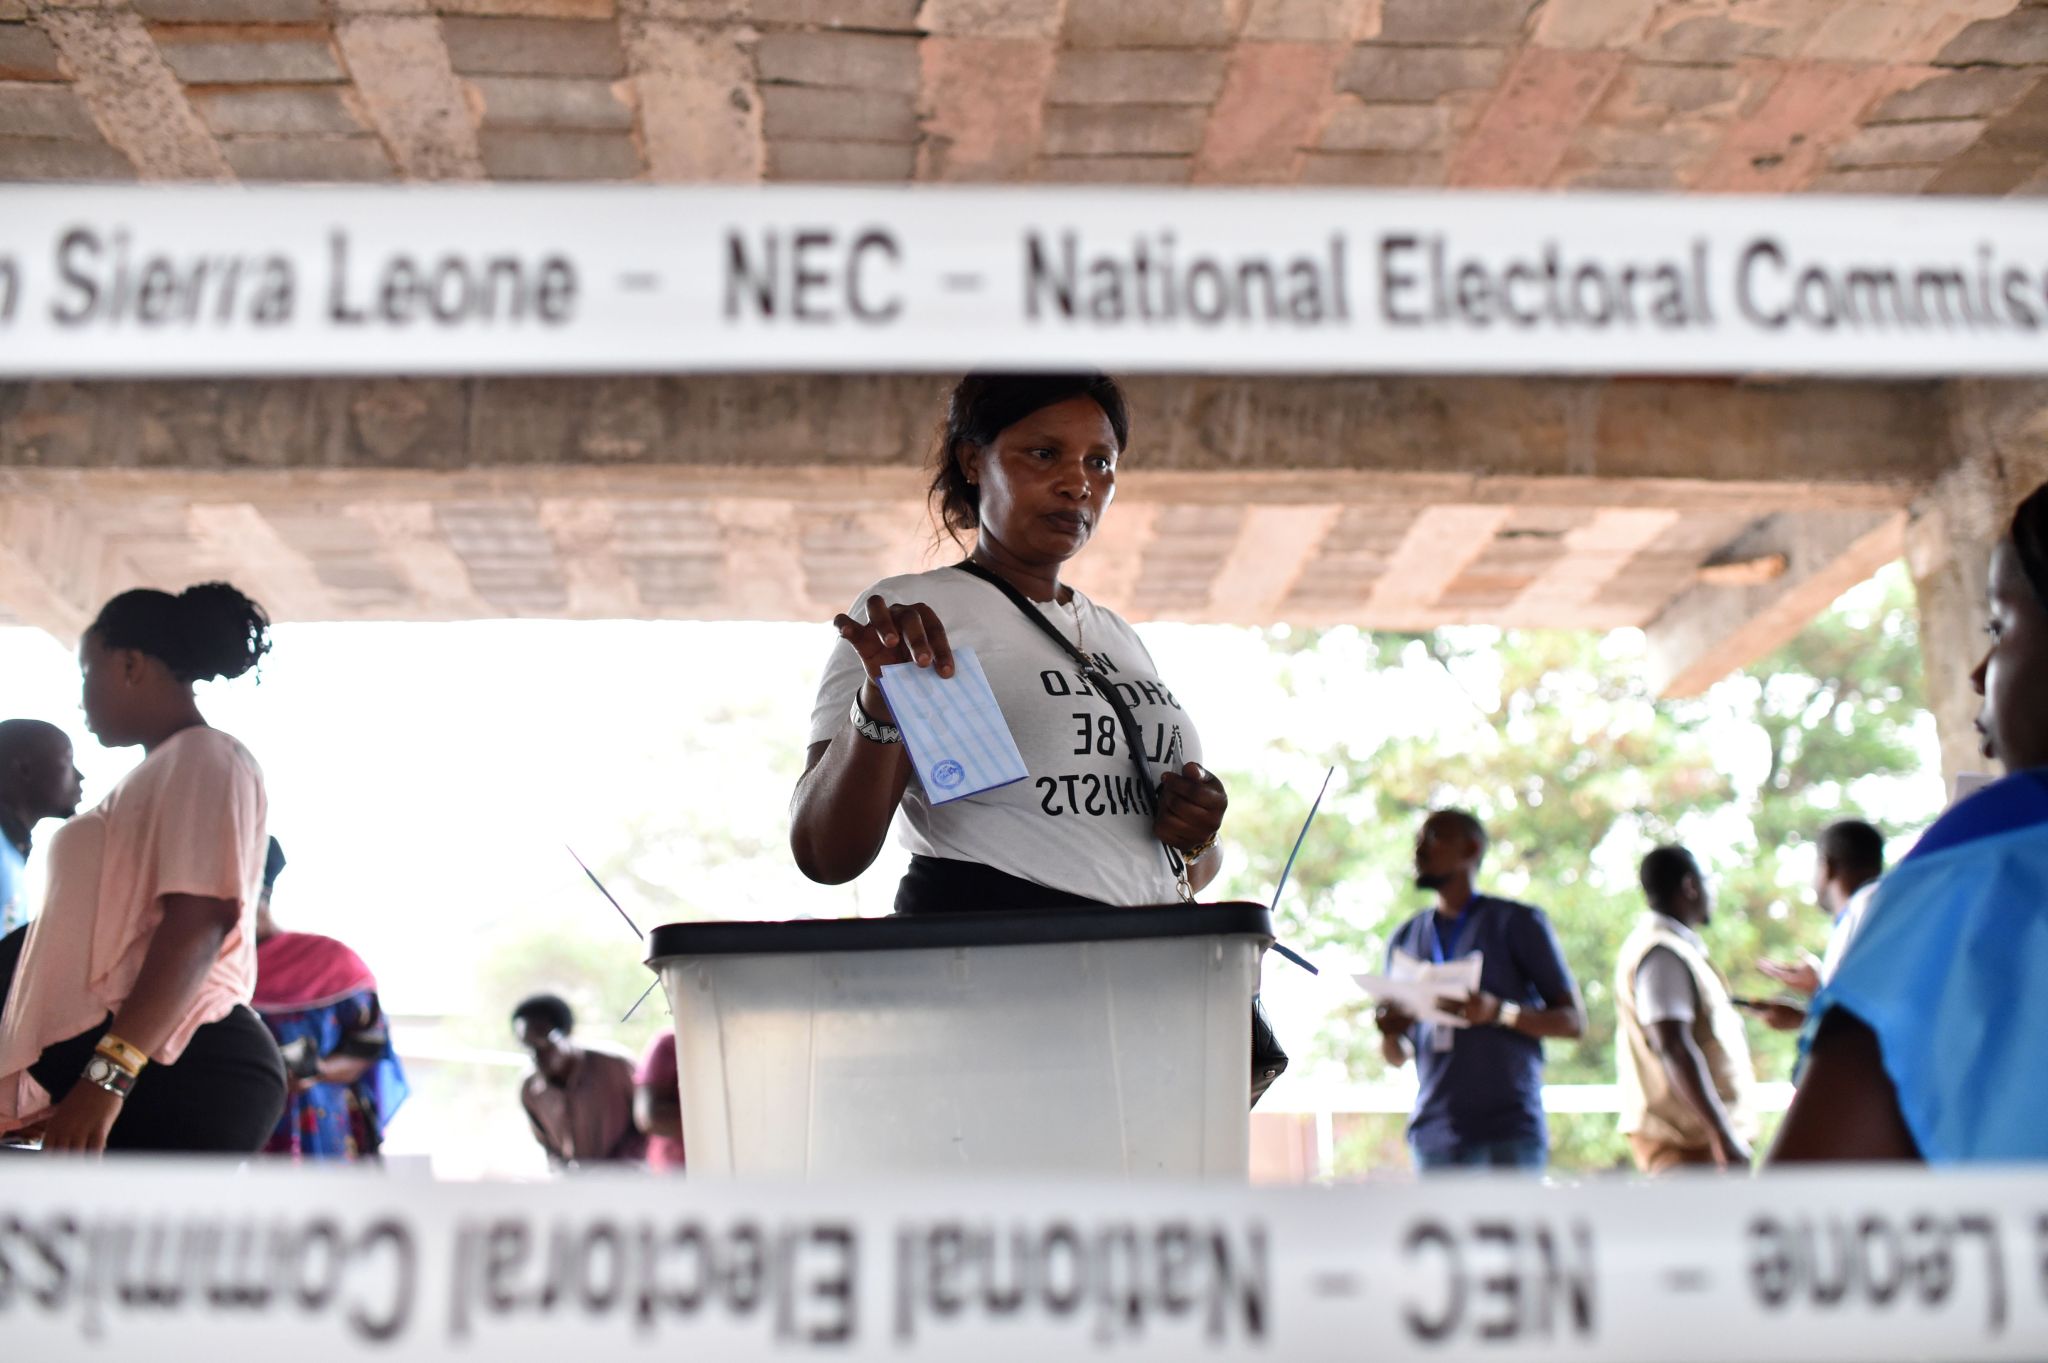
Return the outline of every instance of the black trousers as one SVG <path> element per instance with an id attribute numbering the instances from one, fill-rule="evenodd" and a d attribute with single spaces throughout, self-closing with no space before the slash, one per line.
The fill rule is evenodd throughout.
<path id="1" fill-rule="evenodd" d="M 139 1077 L 110 1133 L 109 1151 L 253 1154 L 264 1146 L 282 1114 L 288 1090 L 285 1069 L 275 1039 L 251 1009 L 239 1005 L 223 1019 L 199 1027 L 176 1063 L 148 1065 Z M 111 1015 L 90 1030 L 46 1048 L 29 1071 L 59 1102 L 70 1091 L 112 1020 Z M 0 1008 L 10 990 L 27 932 L 26 926 L 0 939 Z"/>
<path id="2" fill-rule="evenodd" d="M 1098 901 L 1045 887 L 983 864 L 913 854 L 894 899 L 894 913 L 904 915 L 970 911 L 1012 911 L 1082 907 L 1109 907 Z"/>

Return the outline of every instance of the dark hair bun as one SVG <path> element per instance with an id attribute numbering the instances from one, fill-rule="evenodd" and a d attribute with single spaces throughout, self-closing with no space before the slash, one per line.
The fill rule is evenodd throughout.
<path id="1" fill-rule="evenodd" d="M 177 597 L 192 645 L 189 667 L 192 680 L 237 678 L 251 670 L 270 649 L 268 615 L 256 602 L 226 582 L 211 582 L 189 587 Z"/>
<path id="2" fill-rule="evenodd" d="M 122 593 L 106 603 L 90 630 L 108 648 L 137 650 L 161 660 L 180 681 L 231 679 L 249 672 L 271 648 L 268 616 L 258 604 L 229 584 L 218 582 L 194 585 L 176 596 L 146 588 Z"/>

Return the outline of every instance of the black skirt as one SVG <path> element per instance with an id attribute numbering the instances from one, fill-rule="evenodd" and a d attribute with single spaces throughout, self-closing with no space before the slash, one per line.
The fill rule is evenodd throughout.
<path id="1" fill-rule="evenodd" d="M 226 1017 L 198 1028 L 176 1063 L 147 1065 L 126 1100 L 109 1136 L 109 1151 L 249 1154 L 262 1150 L 282 1114 L 288 1087 L 283 1062 L 274 1038 L 251 1009 L 239 1004 Z M 93 1028 L 46 1048 L 28 1072 L 59 1102 L 70 1092 L 112 1021 L 111 1014 Z M 0 939 L 0 1009 L 11 988 L 28 930 L 26 925 Z"/>
<path id="2" fill-rule="evenodd" d="M 1103 908 L 1111 906 L 1099 901 L 1043 886 L 980 863 L 913 854 L 895 897 L 894 912 L 901 915 L 970 911 L 1016 911 L 1055 908 Z"/>

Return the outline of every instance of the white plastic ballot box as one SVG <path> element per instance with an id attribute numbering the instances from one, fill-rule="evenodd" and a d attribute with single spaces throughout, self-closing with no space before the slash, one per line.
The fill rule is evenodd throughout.
<path id="1" fill-rule="evenodd" d="M 963 913 L 849 920 L 678 924 L 654 929 L 649 960 L 667 990 L 677 1034 L 684 1136 L 692 1176 L 807 1177 L 970 1171 L 1245 1178 L 1248 1165 L 1250 1006 L 1273 925 L 1263 905 L 1223 904 Z"/>

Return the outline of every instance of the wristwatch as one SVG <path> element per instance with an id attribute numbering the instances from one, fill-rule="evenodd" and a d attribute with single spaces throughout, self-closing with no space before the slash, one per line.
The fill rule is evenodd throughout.
<path id="1" fill-rule="evenodd" d="M 1523 1012 L 1522 1006 L 1512 1001 L 1502 1000 L 1495 1021 L 1497 1025 L 1510 1030 L 1518 1030 L 1518 1024 Z"/>
<path id="2" fill-rule="evenodd" d="M 279 1047 L 288 1073 L 293 1078 L 310 1079 L 318 1076 L 321 1059 L 315 1038 L 311 1036 L 303 1036 Z"/>
<path id="3" fill-rule="evenodd" d="M 80 1077 L 125 1100 L 132 1089 L 136 1079 L 135 1075 L 123 1069 L 106 1056 L 95 1053 L 87 1063 Z"/>
<path id="4" fill-rule="evenodd" d="M 856 690 L 850 707 L 849 720 L 861 737 L 878 744 L 901 744 L 905 740 L 899 727 L 878 721 L 869 715 L 861 704 L 859 692 Z"/>

